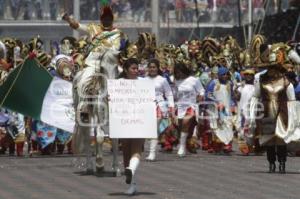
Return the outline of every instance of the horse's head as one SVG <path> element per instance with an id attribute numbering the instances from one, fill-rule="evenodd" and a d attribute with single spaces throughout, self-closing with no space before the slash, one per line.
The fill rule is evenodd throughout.
<path id="1" fill-rule="evenodd" d="M 106 76 L 109 79 L 113 79 L 117 77 L 118 75 L 119 56 L 120 52 L 110 48 L 102 48 L 102 49 L 99 55 L 98 56 L 98 62 L 96 62 L 100 65 L 96 65 L 96 71 L 101 73 L 101 74 Z"/>
<path id="2" fill-rule="evenodd" d="M 115 50 L 108 48 L 109 49 L 104 49 L 100 55 L 101 61 L 102 62 L 101 67 L 103 63 L 107 64 L 114 65 L 114 66 L 118 64 L 119 63 L 119 59 L 118 61 L 120 51 Z"/>

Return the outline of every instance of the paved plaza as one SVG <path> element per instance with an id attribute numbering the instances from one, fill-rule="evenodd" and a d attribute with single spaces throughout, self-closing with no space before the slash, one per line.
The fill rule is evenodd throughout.
<path id="1" fill-rule="evenodd" d="M 236 199 L 300 199 L 300 158 L 294 157 L 289 157 L 287 164 L 287 174 L 271 174 L 267 173 L 267 163 L 264 156 L 242 156 L 235 152 L 232 156 L 213 155 L 198 150 L 198 154 L 192 155 L 188 155 L 184 158 L 178 158 L 175 153 L 171 154 L 161 153 L 158 154 L 158 161 L 154 162 L 147 162 L 143 161 L 137 173 L 138 194 L 133 198 L 142 199 Z M 78 159 L 73 156 L 39 156 L 31 158 L 26 157 L 22 158 L 3 156 L 0 159 L 0 199 L 118 199 L 122 199 L 128 197 L 122 193 L 128 188 L 124 181 L 124 176 L 120 177 L 101 177 L 94 175 L 86 175 L 80 169 L 78 165 Z M 108 170 L 112 160 L 109 152 L 106 152 L 105 157 L 106 165 Z"/>

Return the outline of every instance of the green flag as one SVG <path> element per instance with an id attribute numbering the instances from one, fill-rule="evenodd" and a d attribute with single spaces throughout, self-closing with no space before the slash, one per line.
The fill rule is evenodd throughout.
<path id="1" fill-rule="evenodd" d="M 8 76 L 4 83 L 0 87 L 0 106 L 22 114 L 39 120 L 67 131 L 72 132 L 74 127 L 74 112 L 72 104 L 72 85 L 71 83 L 56 77 L 51 76 L 49 72 L 34 59 L 26 59 L 23 64 L 12 71 Z"/>

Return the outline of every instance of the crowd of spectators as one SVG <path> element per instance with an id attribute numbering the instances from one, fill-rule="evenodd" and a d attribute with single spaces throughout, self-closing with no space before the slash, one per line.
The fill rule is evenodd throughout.
<path id="1" fill-rule="evenodd" d="M 62 13 L 66 12 L 70 13 L 73 9 L 73 0 L 0 0 L 0 19 L 13 20 L 58 20 L 61 16 Z"/>
<path id="2" fill-rule="evenodd" d="M 197 22 L 197 16 L 200 22 L 218 21 L 219 22 L 237 22 L 238 18 L 238 0 L 160 0 L 159 4 L 161 17 L 161 22 Z M 6 19 L 7 20 L 60 20 L 63 13 L 68 12 L 66 13 L 72 14 L 74 1 L 70 0 L 0 0 L 0 20 Z M 143 1 L 139 0 L 110 0 L 117 21 L 147 22 L 151 21 L 151 0 L 147 0 Z M 254 17 L 261 18 L 265 14 L 270 15 L 278 12 L 285 11 L 289 8 L 289 3 L 293 0 L 253 0 Z M 100 0 L 80 0 L 80 16 L 81 20 L 95 20 L 99 19 Z M 247 18 L 248 8 L 248 0 L 242 0 L 240 3 L 241 13 L 242 19 Z M 264 10 L 267 5 L 268 9 Z"/>

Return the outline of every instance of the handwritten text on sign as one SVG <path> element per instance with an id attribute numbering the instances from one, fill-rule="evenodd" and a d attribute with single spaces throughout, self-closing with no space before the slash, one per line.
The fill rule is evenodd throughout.
<path id="1" fill-rule="evenodd" d="M 109 108 L 109 116 L 110 138 L 156 138 L 157 136 L 156 107 L 155 102 L 155 90 L 154 86 L 152 82 L 147 80 L 127 80 L 122 79 L 118 80 L 108 80 Z"/>

